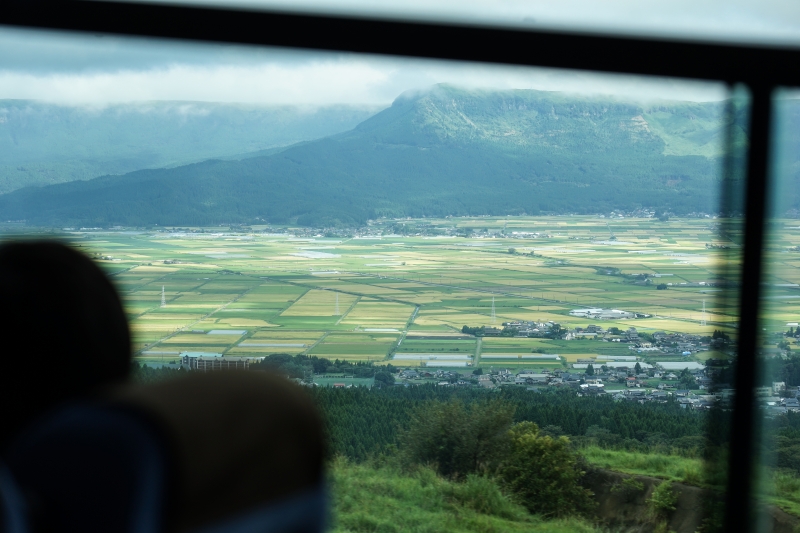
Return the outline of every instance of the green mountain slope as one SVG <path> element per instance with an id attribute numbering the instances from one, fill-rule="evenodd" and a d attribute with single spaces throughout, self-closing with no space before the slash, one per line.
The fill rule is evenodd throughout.
<path id="1" fill-rule="evenodd" d="M 199 102 L 157 102 L 109 106 L 102 108 L 68 107 L 23 100 L 0 100 L 0 194 L 23 187 L 89 179 L 108 174 L 122 174 L 140 169 L 175 166 L 215 158 L 228 157 L 320 138 L 349 130 L 379 109 L 336 106 L 312 109 L 285 106 L 264 107 Z"/>
<path id="2" fill-rule="evenodd" d="M 716 210 L 720 175 L 722 104 L 665 104 L 647 109 L 632 104 L 533 91 L 486 92 L 438 86 L 426 92 L 401 95 L 391 107 L 362 122 L 352 131 L 291 147 L 279 153 L 237 161 L 209 161 L 170 169 L 150 170 L 40 188 L 29 188 L 0 196 L 0 220 L 25 220 L 34 225 L 186 225 L 265 221 L 273 223 L 295 222 L 306 225 L 357 224 L 378 216 L 431 216 L 560 212 L 593 213 L 615 209 L 656 208 L 682 212 Z"/>

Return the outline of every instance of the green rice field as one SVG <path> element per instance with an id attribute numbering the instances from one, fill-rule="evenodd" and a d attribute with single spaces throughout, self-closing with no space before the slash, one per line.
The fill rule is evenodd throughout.
<path id="1" fill-rule="evenodd" d="M 304 353 L 337 359 L 390 361 L 394 353 L 468 354 L 472 365 L 528 364 L 518 355 L 537 353 L 558 354 L 567 363 L 600 355 L 627 355 L 627 345 L 596 340 L 557 340 L 518 338 L 483 338 L 481 343 L 460 333 L 462 326 L 500 326 L 505 321 L 556 321 L 566 329 L 596 323 L 605 328 L 710 334 L 716 328 L 735 334 L 736 319 L 735 273 L 738 262 L 740 231 L 709 218 L 659 220 L 628 218 L 611 221 L 593 216 L 557 216 L 551 217 L 493 217 L 424 219 L 425 227 L 446 231 L 489 229 L 493 238 L 380 235 L 382 221 L 370 227 L 373 236 L 348 238 L 293 237 L 291 233 L 266 233 L 259 226 L 243 231 L 195 228 L 152 231 L 74 231 L 65 236 L 88 253 L 114 258 L 100 261 L 122 293 L 131 320 L 137 357 L 168 359 L 185 350 L 257 357 L 274 353 Z M 800 253 L 789 249 L 800 245 L 800 228 L 786 223 L 769 251 L 767 328 L 777 331 L 800 318 Z M 652 315 L 647 318 L 599 321 L 569 316 L 570 309 L 604 307 Z M 242 335 L 209 334 L 214 330 L 243 330 Z M 508 354 L 509 358 L 481 358 L 481 354 Z M 652 283 L 636 282 L 646 273 Z M 161 307 L 162 286 L 167 304 Z M 423 221 L 404 220 L 410 226 Z M 655 288 L 663 282 L 668 290 Z"/>

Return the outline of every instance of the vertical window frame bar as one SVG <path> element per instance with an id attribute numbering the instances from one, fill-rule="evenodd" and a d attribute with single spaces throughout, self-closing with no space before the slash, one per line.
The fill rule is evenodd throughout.
<path id="1" fill-rule="evenodd" d="M 768 84 L 749 84 L 751 93 L 745 198 L 744 247 L 740 275 L 739 316 L 734 404 L 729 445 L 729 459 L 726 492 L 725 531 L 755 531 L 754 479 L 756 471 L 756 442 L 759 426 L 754 393 L 760 369 L 757 355 L 762 292 L 763 258 L 762 254 L 765 236 L 765 220 L 767 213 L 767 201 L 772 123 L 774 87 Z"/>

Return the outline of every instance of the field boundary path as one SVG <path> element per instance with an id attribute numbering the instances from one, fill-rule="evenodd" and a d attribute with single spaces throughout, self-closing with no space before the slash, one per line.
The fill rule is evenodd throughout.
<path id="1" fill-rule="evenodd" d="M 462 290 L 502 296 L 526 299 L 540 301 L 550 303 L 557 303 L 562 304 L 567 302 L 551 299 L 540 298 L 533 296 L 529 296 L 519 293 L 509 292 L 497 290 L 483 289 L 459 285 L 416 280 L 408 278 L 384 276 L 380 276 L 373 274 L 358 272 L 347 272 L 349 273 L 363 276 L 374 277 L 385 279 L 389 279 L 411 283 L 416 283 L 429 286 L 453 288 Z M 402 303 L 408 303 L 403 301 Z"/>
<path id="2" fill-rule="evenodd" d="M 476 344 L 476 348 L 473 360 L 473 367 L 476 368 L 480 360 L 481 351 L 482 347 L 482 337 L 477 337 Z"/>
<path id="3" fill-rule="evenodd" d="M 338 292 L 342 294 L 346 294 L 360 298 L 369 298 L 384 301 L 398 303 L 405 305 L 414 306 L 419 305 L 414 302 L 383 296 L 371 294 L 365 294 L 353 291 L 337 289 L 332 289 L 318 285 L 296 281 L 292 281 L 280 279 L 276 279 L 269 276 L 260 276 L 261 279 L 268 279 L 275 282 L 287 284 L 305 288 L 309 290 L 328 290 Z M 352 274 L 365 275 L 357 272 L 346 272 Z M 346 281 L 339 278 L 332 278 L 338 281 Z M 381 277 L 376 275 L 372 277 Z M 395 279 L 402 279 L 400 278 L 392 278 Z M 288 272 L 295 272 L 293 271 L 287 271 Z"/>
<path id="4" fill-rule="evenodd" d="M 406 326 L 398 340 L 397 344 L 395 346 L 395 350 L 400 347 L 401 344 L 406 337 L 410 328 L 414 321 L 421 307 L 420 305 L 416 305 L 415 308 L 406 324 Z M 387 358 L 391 356 L 392 349 L 391 348 L 387 354 Z"/>
<path id="5" fill-rule="evenodd" d="M 311 350 L 312 350 L 323 341 L 325 340 L 325 339 L 330 333 L 329 331 L 325 331 L 323 335 L 316 341 L 303 352 L 300 352 L 307 355 L 308 355 Z"/>
<path id="6" fill-rule="evenodd" d="M 138 350 L 133 355 L 135 356 L 140 355 L 144 351 L 160 344 L 180 333 L 192 327 L 196 324 L 212 316 L 218 312 L 226 308 L 231 304 L 234 303 L 250 292 L 259 287 L 259 285 L 256 285 L 239 294 L 234 298 L 191 323 L 181 327 L 171 333 L 148 346 L 145 346 Z"/>
<path id="7" fill-rule="evenodd" d="M 340 317 L 336 322 L 335 325 L 339 325 L 342 320 L 351 312 L 356 305 L 357 303 L 361 301 L 362 296 L 357 296 L 356 300 L 353 303 Z M 342 291 L 338 291 L 336 292 L 340 292 Z M 342 294 L 346 294 L 348 293 L 344 293 Z"/>
<path id="8" fill-rule="evenodd" d="M 109 277 L 112 277 L 122 273 L 127 272 L 139 267 L 139 266 L 143 266 L 141 264 L 137 264 L 127 268 L 111 273 L 109 273 L 105 274 Z"/>

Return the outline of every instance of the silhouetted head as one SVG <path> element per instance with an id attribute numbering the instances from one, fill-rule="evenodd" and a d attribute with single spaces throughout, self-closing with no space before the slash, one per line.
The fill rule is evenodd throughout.
<path id="1" fill-rule="evenodd" d="M 17 432 L 41 414 L 62 403 L 89 396 L 103 387 L 126 379 L 130 371 L 131 357 L 129 328 L 120 298 L 108 278 L 89 258 L 67 246 L 52 240 L 0 244 L 0 326 L 3 332 L 3 354 L 0 363 L 0 404 L 2 411 L 0 422 L 0 450 L 4 448 Z"/>

